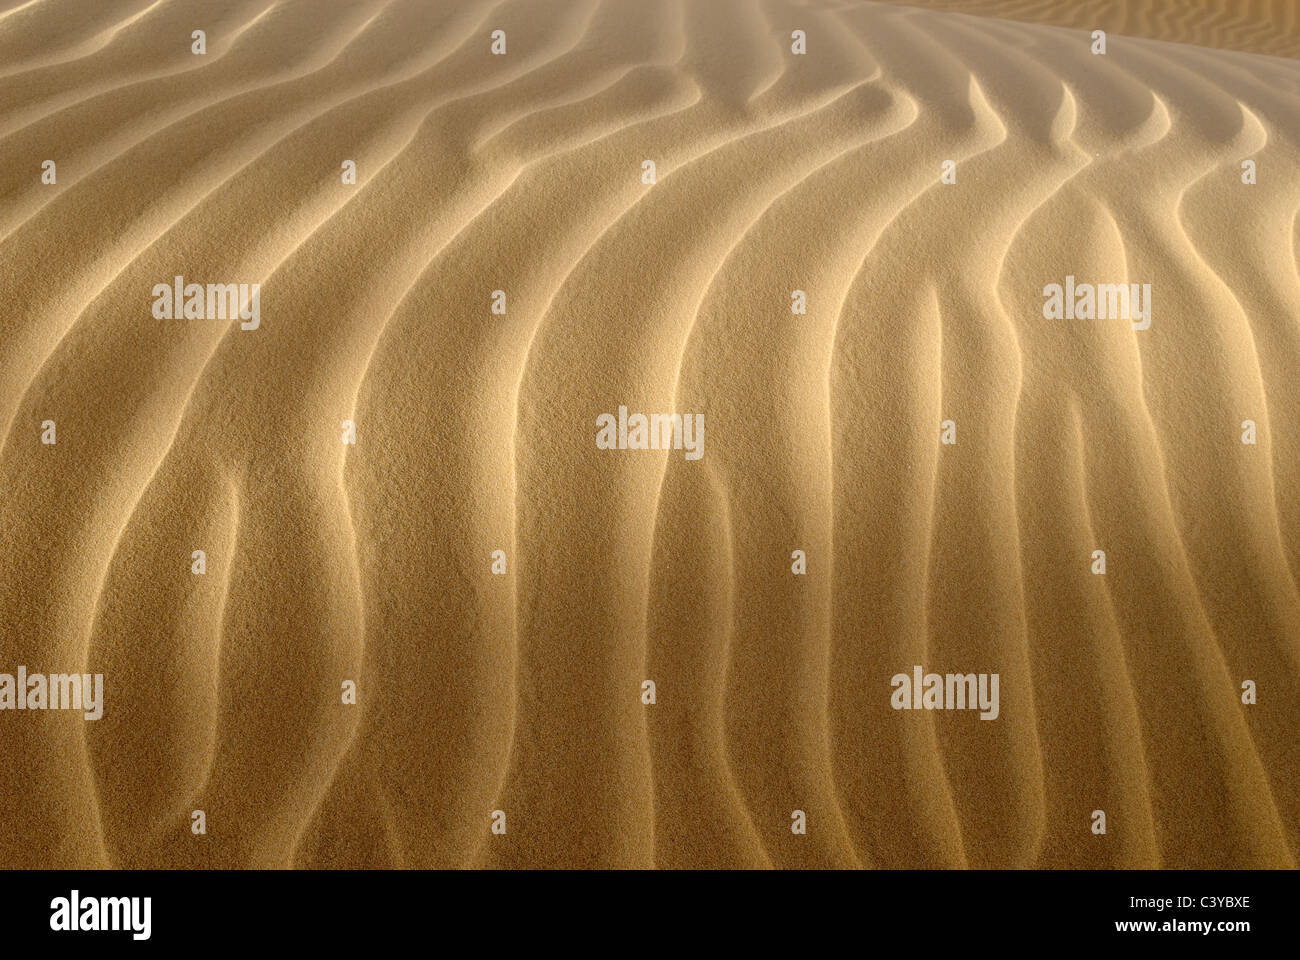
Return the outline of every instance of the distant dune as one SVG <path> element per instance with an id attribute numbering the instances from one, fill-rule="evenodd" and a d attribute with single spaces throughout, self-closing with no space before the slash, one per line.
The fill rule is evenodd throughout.
<path id="1" fill-rule="evenodd" d="M 1292 0 L 911 0 L 907 6 L 1092 30 L 1099 29 L 1131 36 L 1294 58 L 1300 56 L 1300 6 Z"/>
<path id="2" fill-rule="evenodd" d="M 1300 841 L 1300 39 L 1294 3 L 1273 3 L 767 0 L 0 0 L 0 674 L 15 677 L 0 710 L 0 865 L 26 867 L 1295 867 Z M 102 718 L 37 702 L 24 674 L 103 676 Z M 998 681 L 997 709 L 954 709 L 949 676 Z M 641 414 L 667 446 L 637 450 Z M 914 680 L 932 672 L 945 684 L 932 706 Z M 676 431 L 699 423 L 697 460 Z"/>

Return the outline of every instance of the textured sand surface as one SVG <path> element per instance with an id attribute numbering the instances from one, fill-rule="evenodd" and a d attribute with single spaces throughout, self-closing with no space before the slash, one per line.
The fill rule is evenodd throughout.
<path id="1" fill-rule="evenodd" d="M 1300 850 L 1300 65 L 1294 4 L 1220 4 L 1199 21 L 1178 0 L 1132 0 L 1108 21 L 1029 2 L 896 4 L 706 0 L 9 0 L 0 12 L 0 671 L 103 673 L 105 714 L 0 710 L 0 866 L 1294 867 Z M 891 709 L 891 677 L 913 668 L 1000 674 L 1000 714 Z M 152 288 L 174 278 L 261 284 L 261 325 L 154 317 Z M 596 449 L 595 417 L 618 409 L 704 414 L 704 453 Z M 1153 284 L 1153 321 L 1044 319 L 1043 286 L 1065 279 Z M 1089 52 L 1093 27 L 1112 30 L 1104 57 Z"/>
<path id="2" fill-rule="evenodd" d="M 1300 5 L 1293 0 L 910 0 L 909 6 L 1073 27 L 1090 31 L 1098 29 L 1133 36 L 1289 57 L 1300 57 Z"/>

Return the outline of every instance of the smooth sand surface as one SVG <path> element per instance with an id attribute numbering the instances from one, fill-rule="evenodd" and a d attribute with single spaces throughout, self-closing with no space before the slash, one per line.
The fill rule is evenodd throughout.
<path id="1" fill-rule="evenodd" d="M 1293 867 L 1300 852 L 1300 63 L 1293 3 L 1219 4 L 1198 21 L 1179 0 L 1109 3 L 1106 22 L 1028 2 L 892 4 L 779 0 L 34 0 L 0 5 L 0 671 L 103 673 L 105 713 L 0 710 L 0 866 Z M 596 449 L 596 416 L 618 409 L 704 414 L 704 453 Z M 261 283 L 260 324 L 154 317 L 152 288 L 179 275 L 197 283 Z M 891 676 L 926 671 L 1000 675 L 1000 714 L 891 708 Z M 1152 323 L 1043 317 L 1044 284 L 1081 281 L 1152 284 Z M 1104 57 L 1089 52 L 1094 26 L 1111 30 Z"/>

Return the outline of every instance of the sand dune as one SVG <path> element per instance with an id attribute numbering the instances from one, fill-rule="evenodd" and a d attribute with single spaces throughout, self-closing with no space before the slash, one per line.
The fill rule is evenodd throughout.
<path id="1" fill-rule="evenodd" d="M 1300 57 L 1300 8 L 1290 0 L 1087 0 L 1060 2 L 1054 0 L 910 0 L 907 6 L 1079 28 L 1089 31 L 1097 29 L 1131 36 L 1287 57 Z"/>
<path id="2" fill-rule="evenodd" d="M 1062 19 L 1037 2 L 939 3 L 581 0 L 38 0 L 0 5 L 0 294 L 8 309 L 0 331 L 0 672 L 103 674 L 103 712 L 0 709 L 0 862 L 6 866 L 325 867 L 1294 867 L 1300 851 L 1300 451 L 1300 73 L 1293 6 L 1279 2 L 1193 12 L 1178 0 L 1142 0 Z M 619 410 L 702 414 L 704 454 L 597 447 L 597 417 Z M 1065 281 L 1151 285 L 1151 323 L 1045 317 L 1044 286 Z M 999 675 L 998 712 L 895 709 L 892 677 L 934 672 Z M 260 283 L 260 323 L 156 316 L 154 286 L 193 283 Z M 1110 30 L 1105 56 L 1091 52 L 1093 28 Z"/>

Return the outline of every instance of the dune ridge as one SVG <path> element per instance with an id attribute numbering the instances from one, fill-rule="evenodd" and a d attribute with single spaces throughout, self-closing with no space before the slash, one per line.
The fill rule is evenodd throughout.
<path id="1" fill-rule="evenodd" d="M 0 864 L 27 867 L 1294 867 L 1300 847 L 1300 396 L 1292 388 L 1300 331 L 1300 54 L 1270 29 L 1295 14 L 1277 2 L 1195 18 L 1180 0 L 1132 0 L 1108 21 L 1108 54 L 1091 55 L 1087 2 L 1062 22 L 1045 5 L 1011 0 L 965 5 L 775 0 L 466 0 L 35 1 L 0 9 L 0 245 L 8 318 L 0 328 L 0 670 L 103 672 L 108 699 L 101 721 L 63 712 L 0 712 Z M 1067 276 L 1154 284 L 1152 326 L 1043 318 L 1042 288 Z M 596 450 L 595 416 L 618 408 L 705 414 L 705 456 Z M 913 668 L 1001 675 L 1000 716 L 890 709 L 890 677 Z M 150 288 L 173 278 L 262 284 L 262 327 L 152 317 Z M 791 55 L 793 29 L 807 31 L 808 54 Z M 190 54 L 190 30 L 202 28 L 209 52 Z M 490 54 L 492 30 L 507 31 L 507 54 Z M 807 293 L 807 315 L 791 314 L 791 290 Z"/>
<path id="2" fill-rule="evenodd" d="M 1293 58 L 1300 56 L 1300 8 L 1287 0 L 1126 0 L 1120 4 L 1106 0 L 1073 0 L 1067 4 L 1048 0 L 884 0 L 912 7 L 1035 23 L 1042 23 L 1091 31 L 1095 29 L 1130 36 Z"/>

